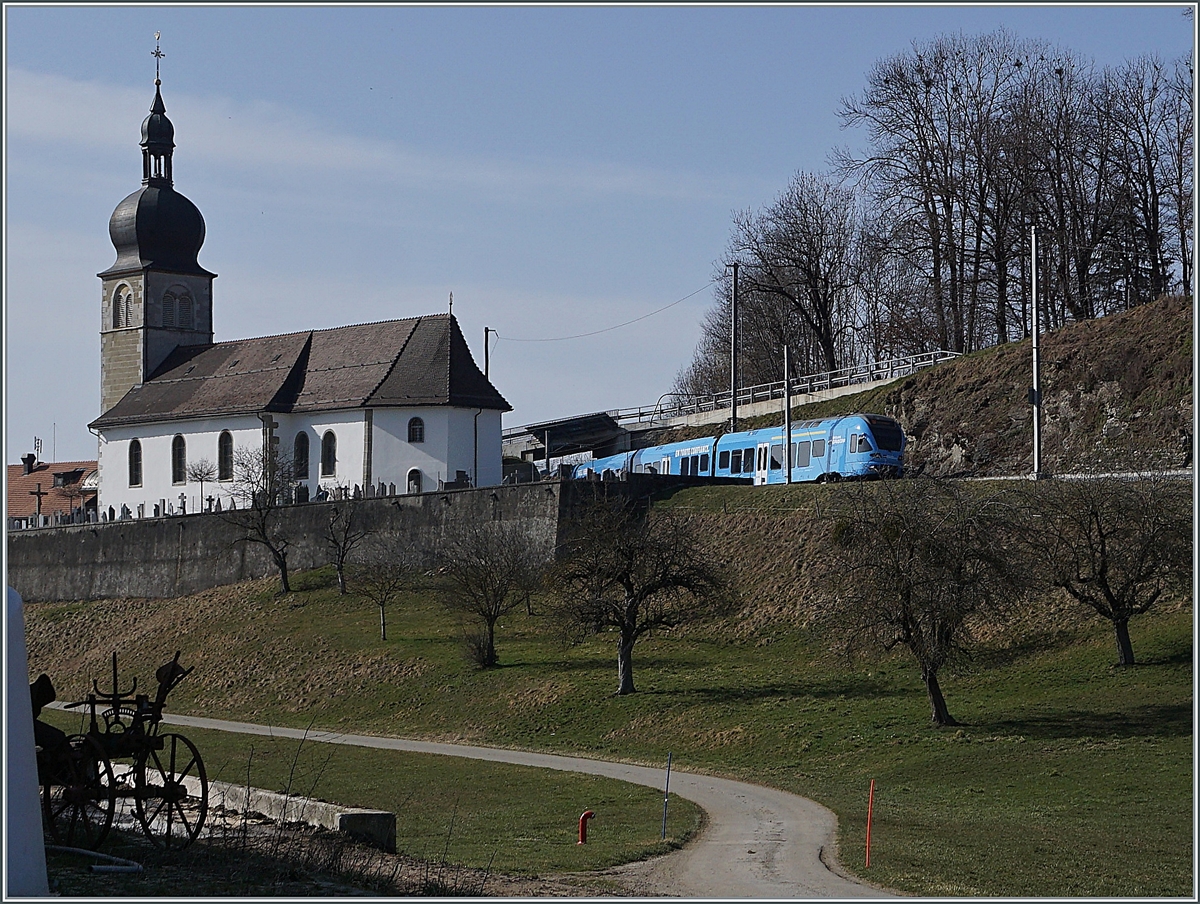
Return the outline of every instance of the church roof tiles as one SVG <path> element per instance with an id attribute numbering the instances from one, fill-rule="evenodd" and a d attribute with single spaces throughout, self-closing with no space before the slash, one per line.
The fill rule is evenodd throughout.
<path id="1" fill-rule="evenodd" d="M 266 412 L 306 412 L 355 408 L 441 406 L 512 410 L 510 405 L 480 372 L 452 315 L 437 315 L 219 343 L 205 346 L 176 348 L 147 382 L 137 385 L 90 426 L 99 429 L 121 425 Z"/>

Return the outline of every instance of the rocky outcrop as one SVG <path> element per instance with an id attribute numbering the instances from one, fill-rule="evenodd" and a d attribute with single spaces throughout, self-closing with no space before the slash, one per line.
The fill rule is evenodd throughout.
<path id="1" fill-rule="evenodd" d="M 1192 302 L 1179 296 L 1099 320 L 1070 325 L 1043 336 L 1041 346 L 1043 402 L 1043 469 L 1050 472 L 1096 468 L 1172 468 L 1182 466 L 1193 423 Z M 883 396 L 882 409 L 900 420 L 909 436 L 909 471 L 934 476 L 957 474 L 999 476 L 1029 473 L 1032 468 L 1032 410 L 1028 397 L 1032 384 L 1031 343 L 1027 340 L 981 351 L 921 373 L 889 389 Z"/>

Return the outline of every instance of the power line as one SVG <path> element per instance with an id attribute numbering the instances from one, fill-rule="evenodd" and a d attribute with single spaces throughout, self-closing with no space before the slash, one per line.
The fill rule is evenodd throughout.
<path id="1" fill-rule="evenodd" d="M 716 285 L 714 281 L 671 303 L 631 320 L 609 327 L 581 334 L 560 337 L 542 338 L 514 338 L 502 336 L 495 329 L 491 330 L 492 334 L 499 340 L 516 342 L 551 342 L 564 341 L 588 337 L 616 330 L 643 320 L 669 309 Z"/>

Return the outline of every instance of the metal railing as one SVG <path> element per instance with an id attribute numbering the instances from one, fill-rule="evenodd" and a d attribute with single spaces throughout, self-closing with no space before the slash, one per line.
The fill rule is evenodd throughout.
<path id="1" fill-rule="evenodd" d="M 938 350 L 929 352 L 855 365 L 837 370 L 793 378 L 790 385 L 793 397 L 807 395 L 838 388 L 904 377 L 921 370 L 960 356 L 959 352 Z M 704 396 L 683 396 L 667 393 L 654 405 L 610 410 L 605 412 L 620 424 L 658 422 L 694 414 L 731 409 L 731 392 L 726 391 Z M 740 405 L 785 398 L 785 381 L 738 388 L 736 402 Z M 503 430 L 503 440 L 513 439 L 525 433 L 524 428 L 515 427 Z"/>

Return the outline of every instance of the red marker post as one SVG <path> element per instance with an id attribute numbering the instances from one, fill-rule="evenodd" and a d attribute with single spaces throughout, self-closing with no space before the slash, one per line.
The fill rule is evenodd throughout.
<path id="1" fill-rule="evenodd" d="M 869 868 L 870 862 L 871 832 L 873 809 L 873 801 L 875 785 L 875 780 L 871 779 L 870 785 L 866 831 L 866 843 L 865 868 Z"/>
<path id="2" fill-rule="evenodd" d="M 578 827 L 578 839 L 577 844 L 581 845 L 586 844 L 587 838 L 587 831 L 588 821 L 596 816 L 593 810 L 587 810 L 580 816 Z"/>

